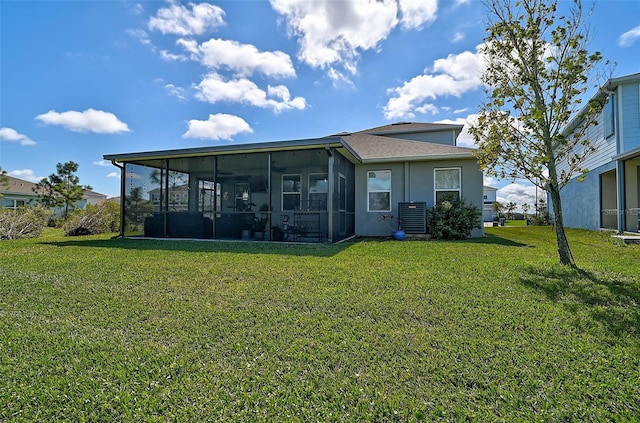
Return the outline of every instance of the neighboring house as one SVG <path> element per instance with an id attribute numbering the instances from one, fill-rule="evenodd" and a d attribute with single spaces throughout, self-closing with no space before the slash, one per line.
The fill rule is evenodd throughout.
<path id="1" fill-rule="evenodd" d="M 564 224 L 568 227 L 588 228 L 593 230 L 604 229 L 635 232 L 639 232 L 640 208 L 640 72 L 627 76 L 611 79 L 605 84 L 597 95 L 609 95 L 609 99 L 598 119 L 598 124 L 589 128 L 587 136 L 596 150 L 587 160 L 584 165 L 589 171 L 581 183 L 575 176 L 562 190 L 561 194 Z M 570 130 L 581 124 L 581 120 L 576 120 L 569 125 Z M 553 214 L 551 200 L 548 199 L 549 212 Z M 558 168 L 559 172 L 567 169 L 566 164 Z"/>
<path id="2" fill-rule="evenodd" d="M 2 196 L 0 199 L 0 207 L 15 209 L 22 206 L 31 205 L 35 204 L 38 199 L 38 195 L 32 190 L 36 186 L 34 183 L 9 176 L 6 176 L 8 185 L 0 184 L 0 193 Z"/>
<path id="3" fill-rule="evenodd" d="M 2 196 L 0 199 L 0 207 L 10 208 L 14 209 L 23 206 L 35 205 L 38 201 L 39 195 L 34 191 L 36 184 L 28 181 L 9 176 L 7 176 L 8 182 L 8 186 L 0 185 L 0 193 Z M 87 204 L 99 204 L 106 200 L 107 196 L 90 190 L 86 190 L 82 200 L 76 203 L 76 208 L 84 209 Z M 58 216 L 62 213 L 61 209 L 54 211 Z"/>
<path id="4" fill-rule="evenodd" d="M 487 186 L 483 186 L 483 206 L 482 210 L 483 214 L 483 222 L 490 222 L 494 220 L 497 216 L 494 204 L 497 200 L 497 188 Z"/>
<path id="5" fill-rule="evenodd" d="M 107 155 L 103 157 L 122 168 L 121 193 L 124 219 L 121 236 L 136 236 L 226 239 L 244 239 L 257 221 L 266 220 L 266 239 L 317 242 L 334 242 L 354 236 L 389 236 L 392 230 L 381 219 L 382 215 L 402 216 L 403 229 L 409 233 L 426 233 L 425 212 L 447 194 L 461 197 L 482 210 L 483 202 L 482 173 L 471 149 L 455 146 L 463 125 L 416 123 L 397 123 L 352 133 L 341 133 L 321 138 Z M 471 236 L 483 236 L 483 228 L 477 228 Z"/>

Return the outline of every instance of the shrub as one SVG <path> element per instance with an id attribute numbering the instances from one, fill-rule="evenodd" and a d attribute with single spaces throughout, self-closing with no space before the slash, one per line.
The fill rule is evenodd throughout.
<path id="1" fill-rule="evenodd" d="M 550 216 L 548 212 L 544 211 L 545 212 L 541 212 L 536 216 L 531 216 L 530 221 L 531 219 L 531 224 L 537 226 L 545 226 L 550 224 Z"/>
<path id="2" fill-rule="evenodd" d="M 52 212 L 39 205 L 32 207 L 21 207 L 15 210 L 6 208 L 0 210 L 0 239 L 4 240 L 26 238 L 32 238 L 40 236 L 42 230 L 47 224 Z"/>
<path id="3" fill-rule="evenodd" d="M 450 198 L 440 201 L 427 211 L 427 222 L 430 234 L 432 238 L 449 240 L 454 239 L 466 239 L 474 228 L 479 228 L 481 224 L 481 218 L 482 214 L 479 208 L 475 206 L 466 204 L 464 199 Z"/>
<path id="4" fill-rule="evenodd" d="M 120 209 L 119 204 L 111 201 L 106 201 L 98 205 L 88 205 L 85 209 L 74 211 L 64 225 L 63 228 L 67 236 L 74 236 L 89 235 L 110 232 L 116 232 L 120 224 Z"/>

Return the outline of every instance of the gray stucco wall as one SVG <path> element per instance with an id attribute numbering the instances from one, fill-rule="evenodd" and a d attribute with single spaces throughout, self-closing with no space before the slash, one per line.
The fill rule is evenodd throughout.
<path id="1" fill-rule="evenodd" d="M 451 130 L 447 130 L 445 131 L 438 131 L 417 133 L 399 134 L 388 134 L 387 136 L 395 138 L 418 141 L 422 141 L 426 142 L 442 144 L 456 146 L 456 135 L 455 131 Z"/>
<path id="2" fill-rule="evenodd" d="M 566 227 L 599 230 L 601 225 L 600 218 L 600 175 L 605 172 L 615 169 L 615 163 L 612 162 L 591 171 L 586 175 L 585 179 L 581 182 L 574 178 L 561 190 L 561 195 L 563 214 L 563 222 Z M 551 203 L 549 203 L 549 212 L 553 214 L 553 209 Z"/>
<path id="3" fill-rule="evenodd" d="M 391 197 L 392 211 L 388 213 L 398 216 L 398 202 L 426 202 L 427 208 L 432 208 L 435 202 L 434 179 L 434 168 L 460 167 L 462 174 L 462 196 L 466 201 L 482 210 L 483 204 L 483 176 L 475 159 L 463 160 L 426 161 L 397 163 L 356 165 L 355 172 L 355 185 L 356 235 L 363 236 L 388 236 L 392 233 L 387 225 L 379 220 L 381 212 L 367 212 L 367 172 L 378 170 L 391 170 L 391 182 L 392 186 Z M 472 236 L 480 237 L 484 235 L 483 227 L 473 231 Z"/>

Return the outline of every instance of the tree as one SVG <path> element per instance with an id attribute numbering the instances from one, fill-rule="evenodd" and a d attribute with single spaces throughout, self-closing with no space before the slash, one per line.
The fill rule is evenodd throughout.
<path id="1" fill-rule="evenodd" d="M 503 204 L 497 201 L 496 200 L 493 204 L 494 209 L 498 217 L 499 217 L 504 213 L 505 207 Z"/>
<path id="2" fill-rule="evenodd" d="M 46 208 L 64 207 L 63 216 L 64 220 L 68 218 L 69 211 L 75 208 L 78 201 L 82 200 L 85 191 L 93 188 L 87 185 L 80 185 L 79 178 L 75 174 L 80 166 L 76 163 L 72 161 L 64 163 L 58 163 L 56 167 L 57 173 L 49 175 L 49 178 L 44 178 L 34 187 L 34 192 L 39 193 L 40 201 Z"/>
<path id="3" fill-rule="evenodd" d="M 527 203 L 523 203 L 521 207 L 522 207 L 523 213 L 524 218 L 527 219 L 527 215 L 529 210 L 530 210 L 530 205 Z"/>
<path id="4" fill-rule="evenodd" d="M 138 230 L 143 224 L 145 217 L 154 212 L 153 202 L 143 199 L 142 187 L 134 187 L 125 198 L 125 205 L 126 221 L 130 226 L 132 230 Z"/>
<path id="5" fill-rule="evenodd" d="M 7 172 L 0 167 L 0 190 L 7 189 L 9 186 L 9 180 L 7 176 Z M 0 191 L 0 200 L 3 196 L 1 192 Z"/>
<path id="6" fill-rule="evenodd" d="M 513 202 L 509 202 L 506 207 L 507 217 L 508 215 L 509 219 L 514 220 L 514 213 L 517 207 L 517 204 Z"/>
<path id="7" fill-rule="evenodd" d="M 583 107 L 581 98 L 588 89 L 600 85 L 590 82 L 603 58 L 599 52 L 589 53 L 587 49 L 589 35 L 583 19 L 580 0 L 574 0 L 568 14 L 558 16 L 558 0 L 521 0 L 514 3 L 510 0 L 485 0 L 489 11 L 488 35 L 482 50 L 486 60 L 487 67 L 482 76 L 488 101 L 481 106 L 478 121 L 470 130 L 479 147 L 477 156 L 483 170 L 488 174 L 494 176 L 526 179 L 549 192 L 553 207 L 558 253 L 561 264 L 575 266 L 563 224 L 560 190 L 572 177 L 587 172 L 582 166 L 585 160 L 594 150 L 586 136 L 588 127 L 594 124 L 607 99 L 606 93 L 601 92 Z M 570 125 L 572 117 L 584 124 Z"/>

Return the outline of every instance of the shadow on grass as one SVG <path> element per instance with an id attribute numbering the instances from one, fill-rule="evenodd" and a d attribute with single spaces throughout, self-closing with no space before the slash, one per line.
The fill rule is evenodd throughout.
<path id="1" fill-rule="evenodd" d="M 513 247 L 535 247 L 531 245 L 518 242 L 492 234 L 485 234 L 485 237 L 481 238 L 470 238 L 461 242 L 470 243 L 484 244 L 495 245 L 499 245 Z"/>
<path id="2" fill-rule="evenodd" d="M 618 337 L 632 336 L 636 338 L 640 337 L 640 284 L 633 281 L 625 281 L 603 278 L 589 271 L 574 269 L 543 269 L 528 267 L 522 271 L 526 276 L 521 277 L 521 282 L 526 286 L 544 293 L 551 301 L 563 303 L 567 309 L 575 313 L 584 312 L 594 320 L 604 325 L 612 336 Z"/>
<path id="3" fill-rule="evenodd" d="M 62 247 L 109 248 L 142 251 L 147 250 L 197 252 L 214 252 L 248 254 L 272 254 L 296 256 L 330 257 L 348 248 L 349 243 L 335 244 L 311 244 L 289 243 L 258 242 L 210 240 L 143 239 L 120 239 L 92 240 L 72 239 L 68 241 L 40 242 L 40 244 Z"/>

